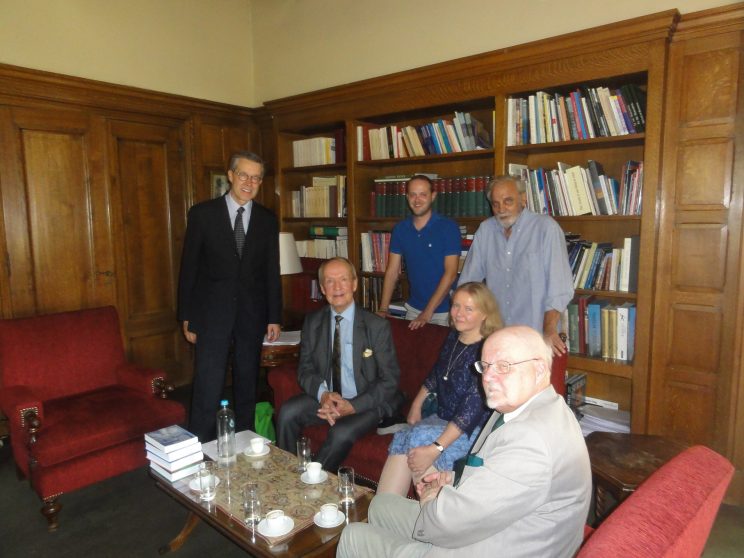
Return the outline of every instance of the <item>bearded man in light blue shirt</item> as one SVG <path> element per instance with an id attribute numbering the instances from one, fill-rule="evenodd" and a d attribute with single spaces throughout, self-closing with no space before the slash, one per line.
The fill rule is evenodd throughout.
<path id="1" fill-rule="evenodd" d="M 525 184 L 512 176 L 497 176 L 489 184 L 487 194 L 494 216 L 482 222 L 475 234 L 458 283 L 484 280 L 497 299 L 505 325 L 526 325 L 543 332 L 546 341 L 556 355 L 566 353 L 566 346 L 558 333 L 560 316 L 574 295 L 573 280 L 568 258 L 564 233 L 558 224 L 550 216 L 535 214 L 526 208 Z"/>

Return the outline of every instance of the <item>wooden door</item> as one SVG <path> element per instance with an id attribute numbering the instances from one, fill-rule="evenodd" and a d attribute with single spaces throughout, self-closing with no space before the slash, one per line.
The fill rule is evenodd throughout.
<path id="1" fill-rule="evenodd" d="M 131 358 L 137 362 L 166 369 L 177 384 L 185 383 L 190 377 L 189 353 L 176 320 L 177 284 L 180 256 L 185 228 L 186 200 L 185 138 L 189 136 L 183 123 L 141 123 L 115 120 L 109 123 L 110 145 L 110 170 L 112 186 L 112 206 L 116 236 L 115 255 L 122 286 L 118 293 L 118 305 Z"/>
<path id="2" fill-rule="evenodd" d="M 736 388 L 742 380 L 736 375 L 735 356 L 741 333 L 740 274 L 743 185 L 741 181 L 742 83 L 742 29 L 740 15 L 730 27 L 725 26 L 716 12 L 709 18 L 694 18 L 681 24 L 670 48 L 663 169 L 656 289 L 648 432 L 674 437 L 690 444 L 705 444 L 731 457 L 737 445 L 734 434 L 739 395 Z"/>
<path id="3" fill-rule="evenodd" d="M 105 137 L 103 120 L 73 110 L 0 107 L 0 142 L 3 146 L 0 164 L 1 201 L 4 221 L 5 267 L 2 282 L 2 310 L 5 317 L 26 316 L 113 304 L 115 300 L 116 281 L 108 210 L 108 191 L 103 168 Z"/>

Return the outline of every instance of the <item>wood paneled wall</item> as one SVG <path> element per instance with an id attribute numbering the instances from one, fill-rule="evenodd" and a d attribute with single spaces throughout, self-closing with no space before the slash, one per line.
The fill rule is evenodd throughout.
<path id="1" fill-rule="evenodd" d="M 17 317 L 112 304 L 118 308 L 129 357 L 142 364 L 166 369 L 178 385 L 191 381 L 190 347 L 184 342 L 176 319 L 177 281 L 187 210 L 193 203 L 210 197 L 210 172 L 224 172 L 231 151 L 242 149 L 260 150 L 260 139 L 252 110 L 7 66 L 0 66 L 0 244 L 0 312 L 3 317 Z M 268 200 L 273 205 L 273 194 L 269 191 Z"/>

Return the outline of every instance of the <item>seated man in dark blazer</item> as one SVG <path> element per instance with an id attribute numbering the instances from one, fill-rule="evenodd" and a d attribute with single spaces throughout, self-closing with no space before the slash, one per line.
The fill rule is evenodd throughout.
<path id="1" fill-rule="evenodd" d="M 355 305 L 353 295 L 357 288 L 357 275 L 354 266 L 345 258 L 333 258 L 323 263 L 319 270 L 320 287 L 330 306 L 307 316 L 303 324 L 301 352 L 298 370 L 298 381 L 304 393 L 291 398 L 281 408 L 278 420 L 278 446 L 293 453 L 296 449 L 296 441 L 305 425 L 326 423 L 330 425 L 328 435 L 315 458 L 326 470 L 335 471 L 345 458 L 356 440 L 376 428 L 380 419 L 393 414 L 399 401 L 397 390 L 400 373 L 389 325 L 386 320 Z"/>

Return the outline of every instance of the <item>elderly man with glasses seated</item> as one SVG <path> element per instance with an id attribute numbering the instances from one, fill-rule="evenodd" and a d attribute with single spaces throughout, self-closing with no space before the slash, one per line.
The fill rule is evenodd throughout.
<path id="1" fill-rule="evenodd" d="M 389 493 L 374 497 L 369 510 L 369 524 L 354 523 L 345 528 L 339 546 L 338 557 L 434 557 L 445 556 L 571 557 L 579 548 L 590 503 L 591 475 L 588 453 L 578 424 L 572 412 L 550 384 L 552 353 L 540 333 L 526 326 L 504 328 L 491 335 L 484 344 L 482 359 L 474 366 L 480 374 L 488 406 L 494 411 L 463 463 L 453 471 L 439 472 L 426 476 L 416 487 L 420 503 Z"/>

